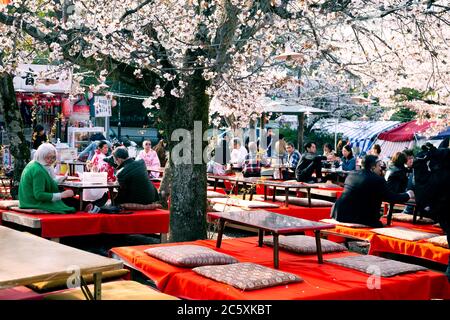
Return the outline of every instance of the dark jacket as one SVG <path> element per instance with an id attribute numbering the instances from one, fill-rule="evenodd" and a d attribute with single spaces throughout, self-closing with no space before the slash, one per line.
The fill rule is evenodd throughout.
<path id="1" fill-rule="evenodd" d="M 406 188 L 407 188 L 408 180 L 407 169 L 404 167 L 391 166 L 386 173 L 385 178 L 387 182 L 388 187 L 392 192 L 396 193 L 400 193 L 405 192 Z"/>
<path id="2" fill-rule="evenodd" d="M 382 201 L 395 202 L 405 202 L 410 199 L 407 193 L 396 194 L 392 192 L 388 189 L 386 180 L 369 170 L 352 171 L 348 176 L 345 182 L 344 191 L 342 195 L 336 202 L 332 209 L 332 217 L 338 221 L 343 222 L 363 224 L 374 227 L 382 227 L 380 220 L 380 209 Z"/>
<path id="3" fill-rule="evenodd" d="M 316 178 L 321 178 L 321 161 L 326 159 L 326 157 L 307 152 L 303 156 L 297 166 L 295 173 L 296 179 L 297 181 L 308 182 L 312 180 L 312 174 L 316 171 Z"/>
<path id="4" fill-rule="evenodd" d="M 122 170 L 116 175 L 120 186 L 115 202 L 118 204 L 125 203 L 129 203 L 150 204 L 159 200 L 159 196 L 157 190 L 148 178 L 147 169 L 143 160 L 134 160 L 132 157 L 121 164 Z"/>

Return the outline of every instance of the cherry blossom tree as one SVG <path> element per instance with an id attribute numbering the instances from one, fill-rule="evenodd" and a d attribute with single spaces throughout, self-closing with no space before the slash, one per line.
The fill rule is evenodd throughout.
<path id="1" fill-rule="evenodd" d="M 106 78 L 120 80 L 144 90 L 150 97 L 143 102 L 145 107 L 158 109 L 169 135 L 182 127 L 193 134 L 196 121 L 200 123 L 204 131 L 208 126 L 210 112 L 225 116 L 242 125 L 259 116 L 263 110 L 257 101 L 265 92 L 284 80 L 278 75 L 286 63 L 313 77 L 323 78 L 335 84 L 346 83 L 353 88 L 371 88 L 371 95 L 379 97 L 381 104 L 388 104 L 394 90 L 401 87 L 412 87 L 421 90 L 432 88 L 441 104 L 449 103 L 448 43 L 450 36 L 448 2 L 443 0 L 291 0 L 121 0 L 42 1 L 38 0 L 11 0 L 9 4 L 0 9 L 0 49 L 3 53 L 0 74 L 13 74 L 18 63 L 31 61 L 46 51 L 51 62 L 59 63 L 63 67 L 84 67 L 96 72 L 98 84 L 91 89 L 100 90 Z M 206 185 L 205 164 L 195 162 L 199 137 L 188 142 L 191 162 L 175 163 L 172 155 L 171 223 L 171 241 L 193 240 L 206 237 Z M 283 62 L 277 61 L 273 57 L 284 52 L 287 44 L 302 57 Z M 448 111 L 439 110 L 438 115 L 442 124 L 448 122 Z M 83 80 L 75 76 L 74 94 L 82 88 L 75 83 Z M 173 150 L 179 141 L 169 141 L 169 149 Z M 220 102 L 210 106 L 211 97 Z M 202 140 L 201 149 L 207 144 Z"/>

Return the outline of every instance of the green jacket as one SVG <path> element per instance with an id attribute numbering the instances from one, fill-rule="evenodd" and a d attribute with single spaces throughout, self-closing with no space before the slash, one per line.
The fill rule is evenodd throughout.
<path id="1" fill-rule="evenodd" d="M 68 213 L 75 212 L 75 209 L 66 205 L 61 199 L 52 203 L 53 193 L 59 193 L 58 185 L 52 178 L 47 171 L 45 167 L 38 162 L 32 160 L 24 169 L 21 176 L 21 180 L 19 186 L 19 207 L 25 209 L 39 209 L 48 211 L 52 213 Z"/>

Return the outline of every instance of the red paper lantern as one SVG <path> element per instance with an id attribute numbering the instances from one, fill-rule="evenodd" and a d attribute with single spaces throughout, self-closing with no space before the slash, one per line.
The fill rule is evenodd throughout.
<path id="1" fill-rule="evenodd" d="M 72 111 L 72 105 L 69 99 L 63 99 L 62 102 L 62 113 L 64 117 L 69 117 L 71 115 Z"/>
<path id="2" fill-rule="evenodd" d="M 61 104 L 61 99 L 58 97 L 54 97 L 56 98 L 52 98 L 52 102 L 53 106 L 60 106 Z"/>

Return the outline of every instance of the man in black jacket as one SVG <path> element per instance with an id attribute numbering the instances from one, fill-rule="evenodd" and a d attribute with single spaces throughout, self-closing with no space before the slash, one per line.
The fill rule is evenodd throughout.
<path id="1" fill-rule="evenodd" d="M 145 163 L 142 159 L 137 161 L 130 157 L 126 148 L 122 147 L 118 147 L 113 152 L 113 157 L 115 162 L 118 166 L 119 172 L 116 176 L 120 186 L 117 197 L 114 199 L 117 204 L 127 203 L 150 204 L 159 200 L 159 196 L 157 190 L 149 179 L 147 173 Z"/>
<path id="2" fill-rule="evenodd" d="M 322 174 L 321 175 L 322 160 L 326 160 L 325 156 L 316 155 L 317 148 L 315 142 L 310 142 L 305 144 L 304 149 L 305 147 L 306 153 L 302 157 L 296 168 L 295 172 L 296 180 L 303 182 L 321 182 Z M 316 173 L 316 178 L 314 179 L 311 174 Z"/>
<path id="3" fill-rule="evenodd" d="M 405 193 L 394 193 L 390 191 L 385 180 L 382 176 L 381 161 L 376 156 L 368 155 L 363 162 L 363 170 L 351 172 L 345 182 L 344 191 L 342 195 L 336 202 L 332 209 L 332 217 L 338 221 L 342 222 L 363 224 L 373 227 L 382 227 L 380 220 L 380 209 L 382 201 L 395 202 L 405 202 L 415 195 L 411 189 Z"/>

